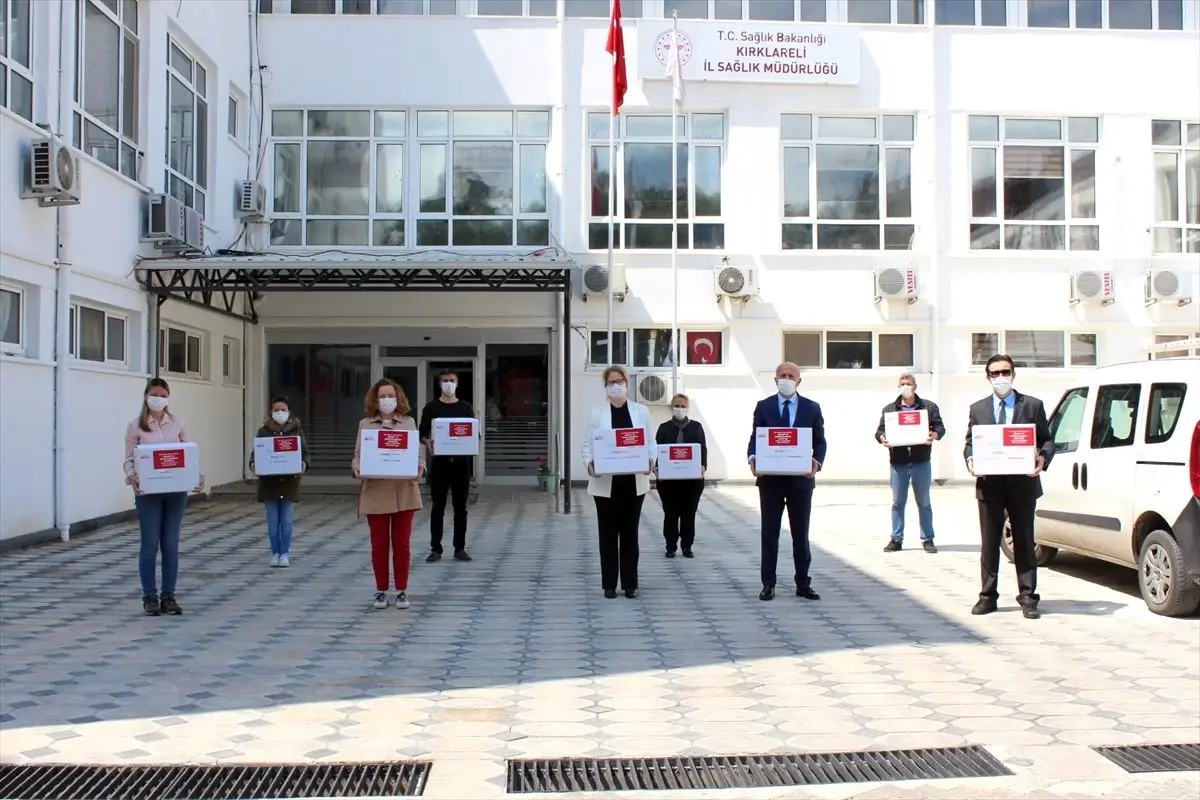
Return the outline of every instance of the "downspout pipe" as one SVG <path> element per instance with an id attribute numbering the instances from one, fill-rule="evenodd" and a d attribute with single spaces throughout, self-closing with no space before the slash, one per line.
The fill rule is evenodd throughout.
<path id="1" fill-rule="evenodd" d="M 67 543 L 70 539 L 70 522 L 68 498 L 67 406 L 70 351 L 70 277 L 71 271 L 69 229 L 62 206 L 55 209 L 55 253 L 56 281 L 55 285 L 54 408 L 54 467 L 53 494 L 55 527 L 58 531 L 60 540 Z M 57 136 L 70 129 L 70 113 L 69 100 L 73 95 L 67 84 L 66 53 L 73 52 L 67 4 L 59 4 L 57 8 L 59 31 L 57 76 L 59 100 L 54 126 Z"/>

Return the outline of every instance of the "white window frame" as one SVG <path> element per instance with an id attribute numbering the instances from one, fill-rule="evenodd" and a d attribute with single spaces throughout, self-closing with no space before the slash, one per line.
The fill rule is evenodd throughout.
<path id="1" fill-rule="evenodd" d="M 957 23 L 942 23 L 936 21 L 937 5 L 943 0 L 927 0 L 927 9 L 926 14 L 933 17 L 934 24 L 943 27 L 986 27 L 990 28 L 1003 27 L 1011 27 L 1015 18 L 1014 13 L 1016 9 L 1016 0 L 1001 0 L 1005 9 L 1005 23 L 1001 25 L 983 25 L 981 21 L 985 0 L 947 0 L 947 2 L 953 3 L 974 2 L 974 21 L 970 26 Z"/>
<path id="2" fill-rule="evenodd" d="M 686 357 L 680 356 L 678 367 L 682 371 L 705 371 L 718 370 L 727 366 L 730 332 L 728 328 L 720 325 L 710 326 L 696 324 L 679 327 L 675 344 L 681 353 L 685 351 L 687 344 L 686 334 L 693 332 L 712 332 L 719 333 L 721 338 L 720 362 L 712 364 L 686 364 Z M 651 324 L 630 325 L 613 329 L 614 345 L 618 337 L 625 337 L 626 361 L 618 361 L 615 365 L 638 371 L 663 371 L 673 369 L 670 363 L 659 366 L 636 365 L 633 363 L 634 337 L 638 330 L 670 331 L 670 327 Z M 602 340 L 607 334 L 607 330 L 602 328 L 589 328 L 586 332 L 586 367 L 607 368 L 608 364 L 592 360 L 593 339 Z M 614 354 L 618 348 L 614 347 Z"/>
<path id="3" fill-rule="evenodd" d="M 210 134 L 213 124 L 213 113 L 209 97 L 209 85 L 213 80 L 213 73 L 191 50 L 172 35 L 168 35 L 168 42 L 165 85 L 166 143 L 164 190 L 201 214 L 207 217 L 207 196 L 210 190 L 209 173 L 213 166 L 214 154 Z M 187 156 L 193 176 L 189 178 L 170 164 L 171 143 L 170 136 L 171 111 L 170 90 L 172 77 L 181 82 L 192 95 L 192 109 L 189 117 L 192 135 L 191 149 Z M 191 76 L 179 71 L 170 60 L 174 49 L 191 64 Z M 204 108 L 204 122 L 200 124 L 198 110 Z M 189 188 L 193 197 L 191 203 L 186 198 Z M 198 155 L 204 153 L 203 163 Z M 182 187 L 176 192 L 175 186 Z"/>
<path id="4" fill-rule="evenodd" d="M 226 121 L 226 127 L 227 135 L 236 143 L 241 145 L 243 132 L 245 127 L 243 120 L 244 95 L 231 87 L 227 98 Z"/>
<path id="5" fill-rule="evenodd" d="M 200 380 L 207 378 L 206 360 L 207 344 L 207 333 L 184 325 L 171 322 L 164 322 L 159 329 L 157 346 L 158 354 L 158 367 L 161 373 L 178 377 Z M 185 335 L 184 351 L 185 368 L 183 372 L 168 369 L 168 354 L 170 339 L 170 333 L 173 330 Z M 198 360 L 197 369 L 193 371 L 188 367 L 188 345 L 192 339 L 197 340 Z"/>
<path id="6" fill-rule="evenodd" d="M 1016 0 L 1019 8 L 1019 13 L 1015 19 L 1018 27 L 1027 28 L 1033 30 L 1110 30 L 1124 32 L 1140 33 L 1144 30 L 1153 31 L 1159 31 L 1159 5 L 1158 0 L 1153 0 L 1152 5 L 1151 27 L 1147 29 L 1141 29 L 1109 28 L 1109 1 L 1105 0 L 1101 5 L 1101 24 L 1099 28 L 1077 28 L 1076 0 L 1071 0 L 1069 7 L 1069 25 L 1065 28 L 1060 28 L 1033 26 L 1029 25 L 1029 17 L 1030 7 L 1027 0 Z M 1182 22 L 1183 30 L 1194 30 L 1196 23 L 1193 12 L 1189 10 L 1189 0 L 1184 0 Z M 1189 15 L 1193 15 L 1193 19 L 1189 20 Z"/>
<path id="7" fill-rule="evenodd" d="M 0 283 L 0 291 L 11 293 L 16 296 L 18 317 L 17 334 L 18 341 L 16 343 L 0 341 L 0 353 L 11 355 L 23 356 L 27 345 L 25 333 L 26 325 L 27 306 L 26 302 L 27 296 L 25 289 L 8 283 Z"/>
<path id="8" fill-rule="evenodd" d="M 141 94 L 140 90 L 141 50 L 139 34 L 140 10 L 137 0 L 125 0 L 118 5 L 119 13 L 115 12 L 102 0 L 79 0 L 76 18 L 76 52 L 78 56 L 74 94 L 73 140 L 76 147 L 105 166 L 135 181 L 139 180 L 142 153 L 139 148 L 141 117 Z M 119 39 L 118 57 L 118 123 L 115 128 L 93 117 L 84 107 L 86 50 L 87 42 L 86 30 L 88 9 L 94 9 L 117 27 Z M 86 137 L 89 126 L 94 126 L 101 134 L 115 139 L 116 152 L 106 161 L 103 147 L 93 146 Z M 129 11 L 134 15 L 131 23 L 126 17 Z M 128 73 L 132 65 L 133 75 Z"/>
<path id="9" fill-rule="evenodd" d="M 1155 331 L 1152 341 L 1154 345 L 1168 344 L 1172 341 L 1179 341 L 1200 340 L 1200 330 L 1190 331 L 1182 329 L 1177 331 Z M 1190 348 L 1185 347 L 1175 350 L 1152 352 L 1148 354 L 1149 360 L 1162 360 L 1185 357 L 1200 357 L 1200 346 Z"/>
<path id="10" fill-rule="evenodd" d="M 1200 216 L 1193 222 L 1187 222 L 1188 187 L 1187 183 L 1188 171 L 1187 160 L 1189 155 L 1200 161 L 1200 122 L 1191 122 L 1187 120 L 1162 120 L 1156 119 L 1151 122 L 1168 122 L 1179 126 L 1180 145 L 1158 145 L 1151 141 L 1154 159 L 1160 154 L 1168 154 L 1176 156 L 1176 210 L 1179 218 L 1172 220 L 1158 220 L 1156 196 L 1151 241 L 1152 252 L 1165 254 L 1200 253 Z M 1164 249 L 1159 247 L 1158 231 L 1175 232 L 1179 234 L 1180 249 Z M 1158 177 L 1157 166 L 1152 168 L 1152 191 L 1157 192 Z M 1189 136 L 1189 129 L 1195 129 L 1195 140 Z M 1200 167 L 1195 178 L 1200 182 Z"/>
<path id="11" fill-rule="evenodd" d="M 222 382 L 228 386 L 241 386 L 243 381 L 242 347 L 240 339 L 232 337 L 223 337 L 222 344 Z"/>
<path id="12" fill-rule="evenodd" d="M 69 353 L 73 360 L 79 363 L 94 364 L 123 367 L 129 365 L 130 353 L 130 317 L 128 313 L 119 312 L 91 303 L 73 301 L 69 308 Z M 81 355 L 81 327 L 79 322 L 82 309 L 104 314 L 104 360 L 85 359 Z M 119 359 L 110 357 L 108 343 L 108 331 L 110 320 L 120 320 L 123 328 L 123 357 Z"/>
<path id="13" fill-rule="evenodd" d="M 917 130 L 917 116 L 912 113 L 858 114 L 820 114 L 805 112 L 786 112 L 780 116 L 780 177 L 777 207 L 780 213 L 780 252 L 880 252 L 888 250 L 911 250 L 916 230 L 913 154 Z M 817 150 L 820 145 L 865 145 L 878 147 L 879 201 L 879 217 L 873 220 L 821 219 L 819 215 L 818 178 L 819 170 Z M 808 154 L 809 214 L 800 216 L 788 216 L 786 212 L 786 178 L 783 167 L 788 150 L 805 150 Z M 889 217 L 887 206 L 887 150 L 903 150 L 909 153 L 909 216 Z M 840 226 L 877 227 L 879 234 L 879 248 L 875 250 L 855 249 L 818 248 L 820 225 Z M 877 136 L 870 138 L 824 137 L 820 135 L 819 124 L 820 119 L 874 119 Z M 911 140 L 886 140 L 883 132 L 884 120 L 890 117 L 910 118 L 912 122 L 913 136 Z M 784 248 L 783 244 L 786 237 L 787 226 L 809 227 L 809 247 Z M 809 138 L 784 138 L 785 120 L 790 117 L 809 118 Z M 894 227 L 905 242 L 905 247 L 887 247 L 888 226 Z"/>
<path id="14" fill-rule="evenodd" d="M 1095 369 L 1104 363 L 1102 358 L 1101 347 L 1102 338 L 1096 330 L 1067 330 L 1035 328 L 998 330 L 989 328 L 968 331 L 968 345 L 971 349 L 970 360 L 970 367 L 980 367 L 985 365 L 987 359 L 996 354 L 1012 355 L 1006 337 L 1007 332 L 1028 333 L 1058 333 L 1062 338 L 1064 361 L 1062 366 L 1017 366 L 1021 369 L 1054 370 Z M 1072 345 L 1074 336 L 1093 336 L 1096 343 L 1095 364 L 1072 365 Z M 977 335 L 987 335 L 996 337 L 996 347 L 992 352 L 975 357 L 972 337 Z"/>
<path id="15" fill-rule="evenodd" d="M 36 59 L 36 49 L 34 16 L 38 6 L 29 1 L 26 5 L 27 11 L 27 29 L 25 33 L 28 44 L 28 64 L 21 63 L 6 49 L 4 54 L 0 56 L 0 64 L 3 68 L 3 76 L 0 76 L 0 91 L 4 98 L 3 106 L 19 116 L 33 122 L 34 106 L 36 102 L 33 64 Z M 16 77 L 29 83 L 30 106 L 28 115 L 13 107 L 13 87 Z M 5 27 L 10 42 L 17 37 L 16 33 L 8 28 L 8 23 L 12 18 L 11 7 L 17 0 L 0 0 L 0 13 L 6 21 Z"/>
<path id="16" fill-rule="evenodd" d="M 1100 209 L 1101 199 L 1099 190 L 1100 148 L 1104 133 L 1103 117 L 1049 117 L 1034 115 L 973 114 L 968 119 L 968 128 L 974 118 L 997 120 L 998 136 L 996 140 L 968 138 L 967 178 L 968 184 L 968 245 L 970 253 L 1031 253 L 1043 258 L 1045 253 L 1098 253 L 1104 246 Z M 1063 196 L 1064 216 L 1061 220 L 1005 219 L 1005 173 L 1004 150 L 1010 147 L 1057 147 L 1063 151 Z M 974 215 L 973 200 L 974 183 L 973 160 L 975 151 L 991 151 L 994 159 L 996 217 L 978 217 Z M 1073 156 L 1076 151 L 1091 151 L 1094 163 L 1093 192 L 1095 206 L 1091 217 L 1073 216 Z M 1062 228 L 1063 245 L 1062 249 L 1010 248 L 1006 246 L 1006 231 L 1007 227 Z M 1061 133 L 1059 139 L 1007 139 L 1006 130 L 1008 122 L 1058 122 Z M 1071 141 L 1071 120 L 1096 121 L 1096 142 Z M 1072 228 L 1095 228 L 1095 248 L 1072 248 L 1071 235 Z M 973 228 L 985 226 L 996 227 L 996 247 L 974 247 Z"/>
<path id="17" fill-rule="evenodd" d="M 849 15 L 850 3 L 846 0 L 835 0 L 834 4 L 838 22 L 858 25 L 879 24 L 903 24 L 917 26 L 923 26 L 932 12 L 931 4 L 922 1 L 921 7 L 923 14 L 921 21 L 898 23 L 898 7 L 901 2 L 907 2 L 911 0 L 890 0 L 890 20 L 886 23 L 870 23 L 850 22 Z"/>
<path id="18" fill-rule="evenodd" d="M 557 3 L 554 3 L 549 14 L 541 14 L 535 15 L 531 14 L 531 6 L 541 6 L 546 2 L 539 3 L 535 2 L 531 3 L 531 0 L 520 0 L 521 4 L 521 12 L 519 16 L 523 17 L 539 19 L 553 19 L 557 11 Z M 480 7 L 488 2 L 488 0 L 467 0 L 467 12 L 469 16 L 478 16 L 487 18 L 500 17 L 516 18 L 517 15 L 508 14 L 502 15 L 481 15 L 479 12 Z"/>
<path id="19" fill-rule="evenodd" d="M 662 7 L 661 0 L 636 0 L 639 5 L 635 6 L 627 0 L 622 0 L 622 19 L 639 19 L 648 18 L 646 12 L 649 5 L 656 4 L 661 11 Z M 582 16 L 572 13 L 569 6 L 564 6 L 565 17 L 569 19 L 609 19 L 610 10 L 605 10 L 602 15 Z M 611 6 L 611 0 L 601 0 L 605 6 Z M 566 4 L 572 0 L 565 0 Z"/>
<path id="20" fill-rule="evenodd" d="M 871 373 L 880 371 L 903 370 L 914 370 L 919 359 L 917 331 L 909 329 L 894 330 L 854 329 L 840 327 L 821 329 L 787 328 L 781 332 L 780 345 L 781 358 L 786 357 L 786 336 L 791 335 L 814 335 L 819 337 L 819 365 L 798 364 L 801 370 L 822 370 L 840 373 Z M 829 336 L 841 334 L 861 334 L 870 332 L 872 353 L 870 367 L 856 368 L 832 367 L 827 365 Z M 912 363 L 879 365 L 879 340 L 881 335 L 909 336 L 911 343 Z"/>

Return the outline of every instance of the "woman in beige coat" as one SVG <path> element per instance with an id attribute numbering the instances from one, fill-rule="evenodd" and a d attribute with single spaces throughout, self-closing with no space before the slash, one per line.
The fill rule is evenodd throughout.
<path id="1" fill-rule="evenodd" d="M 408 608 L 407 590 L 411 557 L 410 541 L 413 519 L 422 504 L 418 482 L 425 472 L 426 453 L 421 445 L 417 478 L 384 479 L 363 478 L 360 472 L 361 431 L 370 428 L 409 430 L 417 438 L 417 424 L 409 414 L 410 405 L 402 389 L 391 380 L 384 378 L 374 384 L 365 397 L 365 418 L 359 423 L 352 466 L 354 477 L 362 481 L 359 499 L 359 515 L 367 517 L 370 536 L 372 563 L 376 585 L 373 608 L 386 609 L 391 601 L 398 610 Z M 391 557 L 396 593 L 393 601 L 388 598 L 389 552 Z"/>

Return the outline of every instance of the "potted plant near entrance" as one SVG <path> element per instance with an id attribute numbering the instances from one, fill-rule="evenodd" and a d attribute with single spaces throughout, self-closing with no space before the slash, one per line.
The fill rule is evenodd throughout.
<path id="1" fill-rule="evenodd" d="M 539 456 L 535 459 L 538 464 L 538 469 L 537 473 L 540 492 L 552 492 L 554 489 L 555 475 L 548 462 L 547 458 L 543 456 Z"/>

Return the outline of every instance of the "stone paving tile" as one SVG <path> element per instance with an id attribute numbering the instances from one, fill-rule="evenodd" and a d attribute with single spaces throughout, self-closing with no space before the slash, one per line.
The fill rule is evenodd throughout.
<path id="1" fill-rule="evenodd" d="M 818 604 L 781 594 L 770 605 L 757 601 L 757 515 L 752 488 L 706 491 L 695 560 L 662 559 L 658 501 L 647 502 L 642 535 L 642 593 L 635 601 L 600 596 L 591 505 L 580 492 L 578 514 L 559 516 L 544 495 L 482 499 L 471 508 L 471 563 L 421 561 L 426 517 L 417 517 L 410 611 L 372 611 L 366 528 L 346 499 L 312 498 L 298 507 L 295 556 L 291 570 L 268 569 L 261 507 L 244 500 L 218 501 L 189 510 L 183 540 L 180 618 L 142 618 L 136 590 L 136 536 L 130 526 L 116 526 L 66 545 L 56 544 L 0 556 L 0 761 L 137 763 L 365 760 L 373 758 L 433 758 L 429 797 L 502 796 L 504 757 L 624 756 L 939 746 L 970 743 L 988 745 L 1020 774 L 998 783 L 831 787 L 746 793 L 746 797 L 1145 797 L 1144 786 L 1200 789 L 1199 777 L 1133 780 L 1087 749 L 1087 744 L 1200 741 L 1200 625 L 1152 616 L 1136 596 L 1134 573 L 1063 556 L 1041 574 L 1044 619 L 1023 621 L 1008 597 L 994 616 L 970 617 L 978 573 L 975 512 L 969 489 L 935 489 L 939 555 L 910 550 L 884 555 L 889 500 L 878 488 L 820 487 L 814 516 L 814 586 L 824 597 Z M 87 605 L 46 602 L 65 586 Z M 1005 565 L 1001 591 L 1014 593 L 1012 568 Z M 785 537 L 779 565 L 786 576 L 791 553 Z"/>

